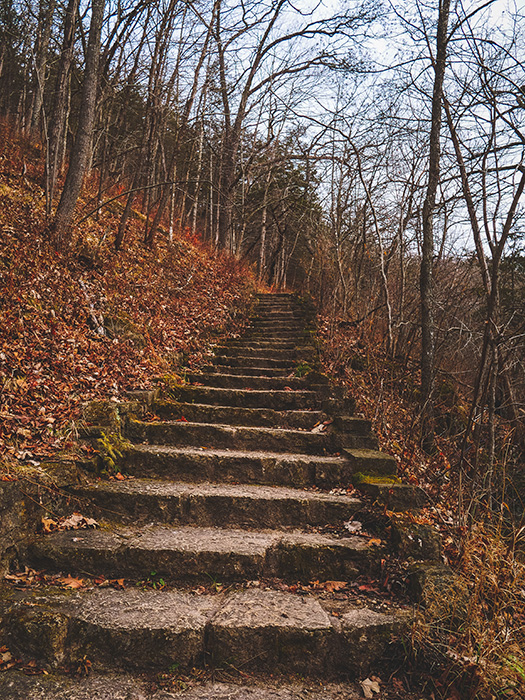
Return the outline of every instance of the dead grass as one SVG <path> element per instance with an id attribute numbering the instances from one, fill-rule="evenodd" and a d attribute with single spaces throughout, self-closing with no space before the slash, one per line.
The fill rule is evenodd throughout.
<path id="1" fill-rule="evenodd" d="M 438 386 L 437 417 L 446 428 L 437 438 L 437 452 L 432 455 L 425 454 L 418 443 L 418 371 L 415 362 L 403 366 L 385 355 L 379 345 L 365 344 L 354 329 L 335 329 L 328 319 L 324 319 L 324 359 L 326 367 L 337 376 L 356 403 L 357 410 L 372 421 L 382 449 L 393 455 L 398 463 L 398 473 L 404 482 L 421 484 L 435 504 L 426 514 L 442 532 L 444 558 L 457 575 L 451 588 L 434 587 L 426 595 L 426 603 L 413 630 L 413 646 L 406 659 L 412 659 L 412 675 L 417 678 L 426 678 L 437 700 L 484 700 L 525 697 L 525 530 L 513 521 L 503 499 L 500 503 L 504 517 L 490 510 L 487 497 L 476 501 L 476 493 L 463 492 L 465 503 L 470 503 L 466 527 L 458 527 L 458 475 L 456 467 L 461 435 L 468 404 L 457 388 L 444 383 L 441 391 Z M 507 428 L 502 420 L 498 428 L 504 439 Z M 506 451 L 502 450 L 501 460 L 505 459 Z"/>

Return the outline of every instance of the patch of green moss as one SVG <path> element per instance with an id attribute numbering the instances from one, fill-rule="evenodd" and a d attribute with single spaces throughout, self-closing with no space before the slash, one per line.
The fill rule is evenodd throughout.
<path id="1" fill-rule="evenodd" d="M 307 362 L 302 361 L 301 360 L 296 367 L 295 372 L 295 376 L 299 377 L 303 377 L 310 373 L 313 369 Z"/>
<path id="2" fill-rule="evenodd" d="M 119 462 L 124 456 L 125 452 L 129 450 L 132 446 L 130 442 L 126 440 L 116 433 L 111 433 L 107 434 L 102 431 L 102 437 L 96 441 L 98 455 L 103 465 L 101 470 L 103 474 L 110 474 L 120 473 L 121 469 Z"/>
<path id="3" fill-rule="evenodd" d="M 392 485 L 401 484 L 400 479 L 395 475 L 381 475 L 367 474 L 360 472 L 353 475 L 352 480 L 354 484 L 361 484 L 366 483 L 380 485 L 382 484 L 387 485 Z"/>
<path id="4" fill-rule="evenodd" d="M 177 388 L 184 384 L 185 382 L 184 378 L 180 375 L 175 373 L 166 373 L 159 378 L 160 381 L 168 391 L 169 394 L 169 389 Z"/>

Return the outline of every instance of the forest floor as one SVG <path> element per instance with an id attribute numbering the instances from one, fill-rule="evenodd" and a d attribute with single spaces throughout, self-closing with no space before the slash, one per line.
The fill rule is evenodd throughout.
<path id="1" fill-rule="evenodd" d="M 21 461 L 35 465 L 41 460 L 73 448 L 83 401 L 123 397 L 126 390 L 151 388 L 157 377 L 197 366 L 212 341 L 237 331 L 244 323 L 256 281 L 248 270 L 229 255 L 219 255 L 184 231 L 178 232 L 169 246 L 165 235 L 159 235 L 154 251 L 145 249 L 141 242 L 144 220 L 139 214 L 132 218 L 122 251 L 114 252 L 108 232 L 117 229 L 119 209 L 115 206 L 102 210 L 99 217 L 90 219 L 76 229 L 67 253 L 57 253 L 46 236 L 45 198 L 42 186 L 43 158 L 40 147 L 0 126 L 0 375 L 0 462 L 5 479 Z M 93 207 L 90 194 L 96 183 L 88 183 L 78 209 Z"/>

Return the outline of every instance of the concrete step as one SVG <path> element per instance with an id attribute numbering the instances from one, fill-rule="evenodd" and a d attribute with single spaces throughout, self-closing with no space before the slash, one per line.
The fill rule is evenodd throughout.
<path id="1" fill-rule="evenodd" d="M 138 477 L 150 477 L 173 480 L 179 480 L 196 483 L 205 481 L 231 483 L 258 484 L 292 486 L 301 488 L 315 486 L 323 488 L 346 487 L 350 485 L 353 472 L 350 462 L 345 457 L 214 449 L 173 447 L 158 445 L 136 445 L 126 451 L 121 462 L 123 471 Z"/>
<path id="2" fill-rule="evenodd" d="M 210 423 L 201 423 L 174 421 L 164 421 L 152 422 L 132 421 L 126 435 L 134 441 L 160 445 L 189 446 L 203 446 L 210 449 L 223 449 L 234 448 L 238 450 L 249 450 L 311 454 L 329 454 L 334 451 L 331 435 L 324 433 L 314 433 L 306 431 L 261 427 L 233 426 Z"/>
<path id="3" fill-rule="evenodd" d="M 211 387 L 216 387 L 236 389 L 283 390 L 287 387 L 291 389 L 300 390 L 307 387 L 304 379 L 299 377 L 282 377 L 226 374 L 216 373 L 189 373 L 188 378 L 193 385 L 200 384 Z"/>
<path id="4" fill-rule="evenodd" d="M 255 366 L 251 367 L 238 367 L 226 364 L 217 364 L 202 367 L 203 374 L 215 373 L 220 374 L 245 376 L 262 377 L 270 377 L 277 378 L 281 377 L 294 376 L 294 367 L 288 365 L 286 368 L 264 367 Z"/>
<path id="5" fill-rule="evenodd" d="M 310 430 L 319 423 L 327 419 L 326 414 L 320 411 L 308 410 L 300 411 L 279 411 L 261 408 L 249 408 L 222 406 L 188 403 L 181 403 L 169 400 L 157 400 L 151 405 L 151 410 L 154 414 L 162 419 L 173 420 L 184 418 L 189 422 L 213 423 L 242 426 L 252 426 L 271 427 Z"/>
<path id="6" fill-rule="evenodd" d="M 165 591 L 129 589 L 123 590 L 101 589 L 67 592 L 46 589 L 19 595 L 3 602 L 9 632 L 6 642 L 15 654 L 23 652 L 47 664 L 77 667 L 88 659 L 95 672 L 102 669 L 166 670 L 175 663 L 181 670 L 206 665 L 211 667 L 228 665 L 271 673 L 296 673 L 312 677 L 355 676 L 384 664 L 388 655 L 392 656 L 391 641 L 401 633 L 404 617 L 400 614 L 388 614 L 348 607 L 336 617 L 332 616 L 330 606 L 312 596 L 299 596 L 291 593 L 254 588 L 221 595 L 196 596 L 179 590 Z"/>
<path id="7" fill-rule="evenodd" d="M 84 509 L 88 508 L 93 517 L 133 524 L 155 522 L 178 526 L 197 525 L 204 527 L 241 528 L 303 528 L 311 526 L 339 525 L 348 520 L 360 509 L 360 500 L 344 495 L 337 495 L 277 486 L 245 485 L 206 482 L 201 484 L 144 479 L 134 479 L 123 481 L 102 481 L 83 486 L 70 487 L 69 492 L 82 499 Z"/>
<path id="8" fill-rule="evenodd" d="M 295 346 L 291 345 L 285 348 L 275 348 L 266 343 L 266 345 L 249 343 L 250 344 L 237 345 L 219 346 L 215 348 L 216 355 L 227 357 L 242 357 L 260 360 L 264 359 L 285 361 L 292 364 L 296 361 L 297 353 Z"/>
<path id="9" fill-rule="evenodd" d="M 298 363 L 293 360 L 282 360 L 265 357 L 253 357 L 238 355 L 234 356 L 216 355 L 211 361 L 222 366 L 228 366 L 238 368 L 262 368 L 272 370 L 277 370 L 294 371 Z"/>
<path id="10" fill-rule="evenodd" d="M 178 400 L 189 403 L 193 402 L 199 403 L 249 408 L 270 408 L 276 410 L 292 410 L 317 409 L 319 401 L 316 393 L 312 391 L 258 390 L 238 389 L 185 385 L 171 389 Z"/>
<path id="11" fill-rule="evenodd" d="M 326 579 L 334 576 L 336 580 L 351 580 L 362 574 L 368 574 L 375 568 L 381 553 L 377 547 L 369 547 L 363 538 L 337 539 L 315 534 L 289 533 L 196 527 L 172 527 L 160 525 L 148 525 L 139 527 L 124 526 L 107 529 L 76 531 L 64 531 L 38 537 L 28 549 L 25 560 L 30 567 L 49 572 L 64 572 L 76 577 L 83 574 L 136 581 L 147 580 L 153 571 L 168 584 L 209 584 L 211 580 L 225 582 L 255 580 L 259 578 L 277 578 L 293 582 Z"/>
<path id="12" fill-rule="evenodd" d="M 233 340 L 229 340 L 226 347 L 234 348 L 251 347 L 265 349 L 286 349 L 293 350 L 297 347 L 294 342 L 288 340 L 278 339 L 266 340 L 262 339 L 256 340 L 251 340 L 244 338 L 243 339 Z"/>
<path id="13" fill-rule="evenodd" d="M 359 473 L 385 475 L 395 475 L 397 472 L 397 463 L 394 457 L 382 452 L 373 449 L 361 448 L 345 448 L 343 452 L 350 464 L 353 473 Z"/>

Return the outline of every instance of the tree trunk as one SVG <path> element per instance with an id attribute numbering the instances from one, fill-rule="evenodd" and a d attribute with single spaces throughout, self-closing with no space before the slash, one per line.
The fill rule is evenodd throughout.
<path id="1" fill-rule="evenodd" d="M 98 80 L 98 70 L 100 53 L 101 31 L 103 20 L 105 0 L 92 0 L 92 11 L 86 57 L 86 63 L 83 83 L 79 122 L 65 183 L 52 227 L 56 246 L 61 247 L 65 235 L 70 228 L 76 204 L 89 158 L 92 138 L 96 104 Z"/>
<path id="2" fill-rule="evenodd" d="M 423 207 L 423 237 L 420 279 L 421 309 L 421 364 L 422 446 L 428 453 L 434 450 L 434 417 L 433 406 L 435 341 L 434 334 L 433 289 L 434 228 L 433 223 L 437 189 L 440 175 L 440 141 L 442 100 L 447 48 L 447 35 L 450 5 L 450 0 L 443 0 L 440 4 L 437 29 L 434 85 L 433 90 L 427 191 Z"/>
<path id="3" fill-rule="evenodd" d="M 60 155 L 62 150 L 61 145 L 65 135 L 68 107 L 68 92 L 73 52 L 75 29 L 79 0 L 69 0 L 64 21 L 63 39 L 56 83 L 51 122 L 51 129 L 48 137 L 45 182 L 46 196 L 46 207 L 47 215 L 50 216 L 56 181 L 61 160 Z"/>
<path id="4" fill-rule="evenodd" d="M 37 38 L 34 56 L 34 73 L 33 77 L 34 87 L 33 99 L 30 129 L 34 130 L 38 127 L 40 115 L 43 103 L 47 64 L 47 55 L 49 42 L 51 34 L 52 22 L 56 3 L 55 0 L 40 0 L 39 17 Z"/>

